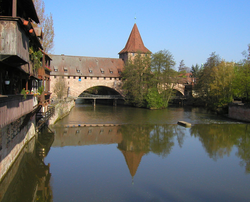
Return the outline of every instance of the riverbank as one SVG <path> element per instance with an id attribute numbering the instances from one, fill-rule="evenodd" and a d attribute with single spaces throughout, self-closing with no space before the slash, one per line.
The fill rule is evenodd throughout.
<path id="1" fill-rule="evenodd" d="M 36 120 L 35 119 L 35 115 L 31 116 L 29 114 L 25 116 L 24 116 L 8 125 L 2 128 L 0 132 L 1 134 L 1 138 L 2 144 L 0 144 L 1 148 L 0 149 L 0 181 L 7 172 L 9 169 L 13 164 L 20 153 L 24 147 L 35 135 L 36 134 L 35 125 Z"/>
<path id="2" fill-rule="evenodd" d="M 51 103 L 55 106 L 55 112 L 54 116 L 51 117 L 48 123 L 50 125 L 52 125 L 56 123 L 57 121 L 62 119 L 70 113 L 71 109 L 75 106 L 75 102 L 74 99 L 66 99 L 68 100 L 58 102 L 55 104 Z"/>

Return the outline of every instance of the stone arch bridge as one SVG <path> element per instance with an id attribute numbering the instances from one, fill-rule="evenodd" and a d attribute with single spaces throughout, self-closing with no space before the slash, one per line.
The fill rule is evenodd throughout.
<path id="1" fill-rule="evenodd" d="M 62 77 L 66 82 L 67 86 L 67 92 L 68 96 L 77 98 L 85 91 L 93 87 L 97 87 L 97 86 L 110 88 L 118 93 L 123 97 L 122 86 L 121 73 L 123 69 L 124 63 L 122 59 L 104 58 L 90 57 L 74 56 L 56 55 L 52 55 L 51 67 L 51 75 L 50 73 L 51 85 L 50 90 L 53 94 L 55 86 L 55 81 Z M 185 86 L 182 84 L 178 84 L 173 88 L 178 91 L 183 95 L 185 91 Z"/>

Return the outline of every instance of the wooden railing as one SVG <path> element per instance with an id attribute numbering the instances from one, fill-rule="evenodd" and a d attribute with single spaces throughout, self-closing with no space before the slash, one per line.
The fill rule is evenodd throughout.
<path id="1" fill-rule="evenodd" d="M 23 95 L 9 95 L 5 96 L 0 96 L 0 128 L 5 127 L 3 126 L 7 125 L 21 117 L 33 111 L 34 107 L 33 106 L 33 95 L 27 95 L 25 100 Z"/>
<path id="2" fill-rule="evenodd" d="M 36 114 L 37 122 L 36 126 L 36 130 L 38 130 L 52 117 L 55 113 L 55 107 L 51 105 L 49 105 L 48 108 L 49 109 L 45 112 L 39 112 Z"/>

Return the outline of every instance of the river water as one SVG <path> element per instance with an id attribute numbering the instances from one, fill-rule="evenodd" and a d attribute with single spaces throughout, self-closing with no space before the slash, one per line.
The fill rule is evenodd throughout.
<path id="1" fill-rule="evenodd" d="M 101 201 L 138 202 L 142 201 L 151 202 L 180 201 L 250 201 L 250 129 L 249 124 L 238 122 L 209 113 L 205 109 L 193 108 L 172 107 L 162 110 L 150 110 L 119 106 L 115 107 L 102 105 L 93 106 L 80 104 L 74 107 L 69 115 L 55 125 L 52 129 L 54 133 L 54 141 L 44 161 L 44 165 L 49 165 L 49 172 L 50 176 L 44 186 L 43 193 L 49 192 L 50 197 L 46 201 L 62 202 L 77 201 L 97 202 Z M 180 120 L 192 123 L 192 128 L 186 128 L 176 124 Z M 27 201 L 20 195 L 19 201 Z M 22 187 L 28 186 L 24 181 Z M 79 128 L 78 125 L 87 125 Z"/>

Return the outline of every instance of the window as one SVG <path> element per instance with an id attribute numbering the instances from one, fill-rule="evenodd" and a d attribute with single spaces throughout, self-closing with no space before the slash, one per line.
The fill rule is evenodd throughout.
<path id="1" fill-rule="evenodd" d="M 113 70 L 111 69 L 110 68 L 110 73 L 113 74 Z"/>
<path id="2" fill-rule="evenodd" d="M 106 80 L 106 77 L 104 77 L 104 80 Z"/>
<path id="3" fill-rule="evenodd" d="M 68 71 L 67 67 L 64 67 L 64 72 L 67 72 Z"/>
<path id="4" fill-rule="evenodd" d="M 68 76 L 68 79 L 70 79 L 70 76 Z"/>
<path id="5" fill-rule="evenodd" d="M 97 77 L 97 80 L 99 80 L 99 77 Z"/>
<path id="6" fill-rule="evenodd" d="M 80 70 L 79 69 L 75 70 L 78 72 L 76 73 L 80 73 Z"/>
<path id="7" fill-rule="evenodd" d="M 90 67 L 89 69 L 89 73 L 93 73 L 93 71 Z"/>
<path id="8" fill-rule="evenodd" d="M 87 77 L 84 78 L 87 79 Z"/>
<path id="9" fill-rule="evenodd" d="M 102 68 L 100 68 L 101 73 L 104 74 L 104 69 Z"/>
<path id="10" fill-rule="evenodd" d="M 58 69 L 55 65 L 54 67 L 54 71 L 57 72 L 58 70 Z"/>
<path id="11" fill-rule="evenodd" d="M 134 56 L 134 53 L 132 53 L 132 56 Z"/>
<path id="12" fill-rule="evenodd" d="M 53 77 L 56 78 L 56 76 Z"/>
<path id="13" fill-rule="evenodd" d="M 73 80 L 74 79 L 77 77 L 73 76 Z"/>

